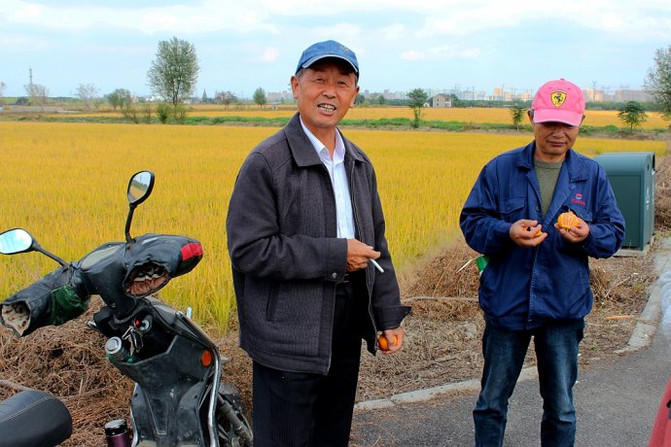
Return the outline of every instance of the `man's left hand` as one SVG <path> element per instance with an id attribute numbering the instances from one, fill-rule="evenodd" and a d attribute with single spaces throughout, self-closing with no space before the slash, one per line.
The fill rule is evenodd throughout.
<path id="1" fill-rule="evenodd" d="M 567 241 L 571 243 L 578 243 L 584 240 L 588 237 L 590 231 L 589 226 L 583 219 L 577 218 L 578 222 L 577 224 L 569 229 L 562 229 L 555 223 L 555 227 L 562 237 Z"/>
<path id="2" fill-rule="evenodd" d="M 386 330 L 380 335 L 386 338 L 387 342 L 388 350 L 379 350 L 384 354 L 392 354 L 401 350 L 403 344 L 404 332 L 403 328 L 399 327 L 398 328 Z"/>

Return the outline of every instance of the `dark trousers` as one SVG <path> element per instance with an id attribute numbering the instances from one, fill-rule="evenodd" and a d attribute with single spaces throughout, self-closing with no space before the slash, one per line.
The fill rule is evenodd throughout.
<path id="1" fill-rule="evenodd" d="M 253 362 L 253 423 L 255 447 L 342 447 L 348 445 L 360 363 L 363 322 L 367 314 L 366 293 L 356 293 L 360 289 L 355 282 L 337 285 L 333 336 L 331 365 L 327 375 L 281 371 Z"/>
<path id="2" fill-rule="evenodd" d="M 508 403 L 517 382 L 532 336 L 534 341 L 539 379 L 540 393 L 543 399 L 543 414 L 540 430 L 542 447 L 566 447 L 575 445 L 576 417 L 573 399 L 573 388 L 577 380 L 579 344 L 583 337 L 584 321 L 578 320 L 561 322 L 549 323 L 535 329 L 514 331 L 498 327 L 487 321 L 483 337 L 483 353 L 485 362 L 481 382 L 482 387 L 473 414 L 475 426 L 475 445 L 479 447 L 499 447 L 503 445 L 505 429 L 507 422 Z"/>

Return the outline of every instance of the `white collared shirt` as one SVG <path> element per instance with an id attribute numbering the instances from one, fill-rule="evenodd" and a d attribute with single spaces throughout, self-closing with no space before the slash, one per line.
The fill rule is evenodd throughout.
<path id="1" fill-rule="evenodd" d="M 336 130 L 336 141 L 333 159 L 331 159 L 328 149 L 315 135 L 310 132 L 301 119 L 301 125 L 323 163 L 329 172 L 336 202 L 337 224 L 337 236 L 340 238 L 354 238 L 355 234 L 352 205 L 350 197 L 350 193 L 344 161 L 345 151 L 344 143 L 339 131 Z"/>

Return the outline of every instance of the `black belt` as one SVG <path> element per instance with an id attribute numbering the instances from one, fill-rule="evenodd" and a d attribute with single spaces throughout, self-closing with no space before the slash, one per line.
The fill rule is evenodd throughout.
<path id="1" fill-rule="evenodd" d="M 337 284 L 345 284 L 356 281 L 363 281 L 365 277 L 364 274 L 365 270 L 362 270 L 350 273 L 345 273 L 340 281 L 337 282 Z"/>

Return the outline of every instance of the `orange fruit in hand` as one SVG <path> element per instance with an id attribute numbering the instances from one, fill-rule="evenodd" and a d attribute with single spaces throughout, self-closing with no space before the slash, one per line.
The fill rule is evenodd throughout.
<path id="1" fill-rule="evenodd" d="M 378 343 L 380 350 L 384 351 L 388 351 L 389 350 L 389 346 L 387 338 L 382 334 L 378 336 Z M 398 336 L 394 334 L 394 339 L 392 345 L 393 346 L 397 345 L 398 340 Z"/>
<path id="2" fill-rule="evenodd" d="M 563 213 L 558 216 L 557 222 L 558 226 L 562 229 L 569 229 L 578 225 L 578 218 L 572 211 L 568 211 Z"/>
<path id="3" fill-rule="evenodd" d="M 534 238 L 540 236 L 542 233 L 541 229 L 540 231 L 539 229 L 534 236 Z M 531 231 L 531 227 L 527 227 L 527 231 Z"/>

